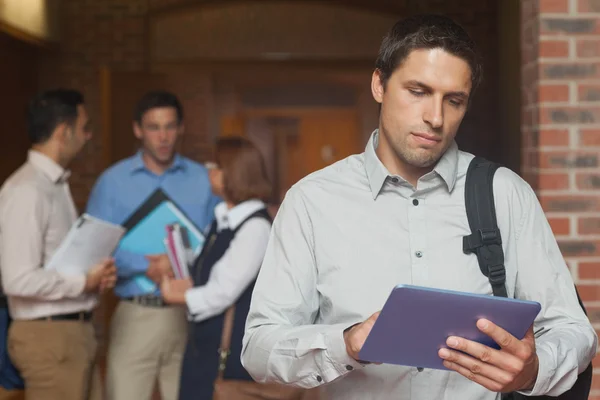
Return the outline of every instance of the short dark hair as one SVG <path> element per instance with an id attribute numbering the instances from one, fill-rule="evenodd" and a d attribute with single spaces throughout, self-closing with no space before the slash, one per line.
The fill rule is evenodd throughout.
<path id="1" fill-rule="evenodd" d="M 380 78 L 384 87 L 394 71 L 401 65 L 413 50 L 424 49 L 442 49 L 447 52 L 466 61 L 470 65 L 472 85 L 471 92 L 473 93 L 482 80 L 483 69 L 480 61 L 476 44 L 462 27 L 450 18 L 439 15 L 427 14 L 411 16 L 396 22 L 385 37 L 382 42 L 376 62 L 376 67 L 380 72 Z"/>
<path id="2" fill-rule="evenodd" d="M 146 93 L 138 102 L 134 110 L 134 120 L 139 124 L 141 124 L 143 116 L 149 110 L 156 108 L 175 108 L 177 115 L 178 123 L 183 122 L 183 108 L 179 100 L 175 94 L 165 91 L 152 91 Z"/>
<path id="3" fill-rule="evenodd" d="M 235 204 L 239 204 L 245 201 L 253 199 L 260 199 L 267 203 L 270 199 L 272 189 L 268 177 L 265 162 L 258 148 L 249 140 L 243 137 L 235 136 L 230 136 L 217 139 L 215 149 L 215 160 L 217 165 L 223 172 L 224 193 L 227 200 Z"/>
<path id="4" fill-rule="evenodd" d="M 38 144 L 46 142 L 51 136 L 55 129 L 62 123 L 74 124 L 78 115 L 77 105 L 84 104 L 84 97 L 79 91 L 59 88 L 45 91 L 38 94 L 29 102 L 26 115 L 27 131 L 32 144 Z"/>

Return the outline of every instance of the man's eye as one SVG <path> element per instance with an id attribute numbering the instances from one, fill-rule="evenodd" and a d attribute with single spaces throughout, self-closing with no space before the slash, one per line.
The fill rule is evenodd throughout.
<path id="1" fill-rule="evenodd" d="M 409 92 L 413 95 L 419 97 L 425 95 L 425 92 L 417 90 L 411 89 L 409 89 Z"/>

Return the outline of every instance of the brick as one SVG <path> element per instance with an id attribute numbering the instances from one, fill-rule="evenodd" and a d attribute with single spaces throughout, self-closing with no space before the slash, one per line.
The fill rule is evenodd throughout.
<path id="1" fill-rule="evenodd" d="M 564 190 L 569 188 L 569 175 L 565 173 L 539 173 L 539 190 Z"/>
<path id="2" fill-rule="evenodd" d="M 598 33 L 598 25 L 596 19 L 592 18 L 579 18 L 573 19 L 544 17 L 541 21 L 541 34 L 548 34 L 556 33 L 565 34 L 587 34 Z"/>
<path id="3" fill-rule="evenodd" d="M 592 301 L 596 301 L 600 300 L 600 285 L 592 284 L 583 284 L 581 283 L 577 285 L 578 291 L 583 302 L 587 302 Z"/>
<path id="4" fill-rule="evenodd" d="M 600 12 L 600 1 L 598 0 L 578 0 L 577 7 L 577 11 L 580 12 L 589 12 L 596 13 Z"/>
<path id="5" fill-rule="evenodd" d="M 580 217 L 578 220 L 578 233 L 585 235 L 593 235 L 600 234 L 600 217 Z"/>
<path id="6" fill-rule="evenodd" d="M 576 153 L 560 151 L 543 151 L 540 157 L 540 168 L 544 169 L 553 168 L 564 168 L 568 169 L 573 168 L 589 168 L 598 166 L 598 154 L 594 152 L 592 153 Z"/>
<path id="7" fill-rule="evenodd" d="M 595 241 L 573 240 L 558 240 L 558 244 L 561 251 L 564 257 L 572 257 L 591 256 L 595 256 L 600 255 L 600 242 Z"/>
<path id="8" fill-rule="evenodd" d="M 600 173 L 581 173 L 577 174 L 576 181 L 576 188 L 584 190 L 600 190 Z"/>
<path id="9" fill-rule="evenodd" d="M 563 57 L 565 58 L 569 57 L 569 42 L 564 40 L 542 40 L 539 44 L 539 52 L 538 56 L 546 58 L 559 58 Z"/>
<path id="10" fill-rule="evenodd" d="M 594 78 L 598 76 L 598 63 L 568 62 L 570 63 L 545 63 L 541 68 L 541 75 L 542 79 L 577 79 Z"/>
<path id="11" fill-rule="evenodd" d="M 600 323 L 600 306 L 587 306 L 586 309 L 588 316 L 588 317 L 593 324 L 596 323 Z"/>
<path id="12" fill-rule="evenodd" d="M 539 9 L 540 13 L 566 13 L 569 11 L 569 7 L 568 0 L 540 0 Z"/>
<path id="13" fill-rule="evenodd" d="M 562 129 L 544 129 L 540 131 L 539 130 L 537 144 L 542 147 L 547 146 L 569 146 L 569 131 Z"/>
<path id="14" fill-rule="evenodd" d="M 600 102 L 600 84 L 582 84 L 584 85 L 579 85 L 578 90 L 578 97 L 579 101 Z"/>
<path id="15" fill-rule="evenodd" d="M 544 124 L 591 124 L 600 122 L 600 108 L 596 107 L 544 107 L 541 113 L 541 123 Z"/>
<path id="16" fill-rule="evenodd" d="M 578 269 L 579 279 L 600 279 L 600 262 L 579 262 Z M 600 312 L 600 305 L 597 311 Z"/>
<path id="17" fill-rule="evenodd" d="M 565 84 L 559 84 L 555 85 L 551 84 L 544 84 L 539 86 L 538 90 L 538 94 L 539 102 L 569 102 L 569 86 Z"/>
<path id="18" fill-rule="evenodd" d="M 600 40 L 594 39 L 578 39 L 576 45 L 576 53 L 578 57 L 587 58 L 600 57 Z"/>
<path id="19" fill-rule="evenodd" d="M 581 129 L 579 133 L 579 139 L 580 145 L 587 146 L 600 146 L 600 130 L 596 129 Z"/>
<path id="20" fill-rule="evenodd" d="M 570 235 L 570 222 L 569 218 L 557 217 L 552 217 L 547 219 L 548 221 L 552 229 L 552 230 L 555 235 Z"/>
<path id="21" fill-rule="evenodd" d="M 546 212 L 583 212 L 596 211 L 600 210 L 599 200 L 597 196 L 589 195 L 584 196 L 580 195 L 576 196 L 572 195 L 545 195 L 540 198 L 541 205 Z"/>

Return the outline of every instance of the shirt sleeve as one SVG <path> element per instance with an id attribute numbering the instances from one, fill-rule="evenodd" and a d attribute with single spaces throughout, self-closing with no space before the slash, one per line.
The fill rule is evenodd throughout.
<path id="1" fill-rule="evenodd" d="M 543 334 L 536 338 L 536 349 L 539 360 L 539 369 L 536 383 L 531 391 L 523 391 L 522 395 L 537 396 L 543 395 L 558 396 L 571 388 L 575 382 L 579 373 L 583 372 L 596 354 L 597 344 L 597 336 L 578 301 L 573 280 L 564 260 L 549 224 L 533 190 L 527 186 L 527 192 L 523 197 L 521 227 L 517 233 L 515 253 L 518 265 L 515 292 L 515 297 L 540 302 L 541 310 L 534 324 L 535 333 L 543 328 Z"/>
<path id="2" fill-rule="evenodd" d="M 23 185 L 11 189 L 10 193 L 5 194 L 4 202 L 0 211 L 0 229 L 1 233 L 0 252 L 0 266 L 4 293 L 9 296 L 33 298 L 50 301 L 66 298 L 75 298 L 82 294 L 86 278 L 84 274 L 76 275 L 63 275 L 56 271 L 43 269 L 44 238 L 49 217 L 51 211 L 49 202 L 44 199 L 40 190 L 31 185 Z"/>
<path id="3" fill-rule="evenodd" d="M 301 192 L 295 186 L 287 194 L 276 217 L 265 256 L 254 291 L 243 341 L 242 364 L 254 379 L 260 382 L 277 382 L 308 388 L 331 382 L 361 366 L 347 354 L 342 333 L 348 324 L 328 325 L 315 324 L 319 309 L 319 295 L 317 289 L 317 266 L 314 254 L 314 245 L 311 222 Z"/>
<path id="4" fill-rule="evenodd" d="M 219 314 L 234 303 L 256 277 L 259 271 L 267 245 L 270 229 L 270 223 L 262 218 L 255 218 L 245 223 L 238 232 L 223 257 L 216 263 L 211 271 L 208 282 L 202 286 L 193 288 L 187 291 L 185 296 L 189 313 L 193 316 L 194 321 L 198 322 Z"/>
<path id="5" fill-rule="evenodd" d="M 87 206 L 86 212 L 92 216 L 112 223 L 121 224 L 124 222 L 116 220 L 113 212 L 114 206 L 110 188 L 110 182 L 106 175 L 102 175 L 95 184 L 90 195 Z M 115 264 L 117 268 L 117 275 L 121 278 L 126 278 L 145 273 L 148 267 L 148 261 L 143 254 L 139 254 L 117 248 L 114 254 Z"/>

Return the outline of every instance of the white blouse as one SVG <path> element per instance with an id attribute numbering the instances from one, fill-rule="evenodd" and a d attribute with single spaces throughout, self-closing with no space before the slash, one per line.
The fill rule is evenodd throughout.
<path id="1" fill-rule="evenodd" d="M 257 277 L 266 249 L 270 233 L 271 225 L 265 218 L 253 218 L 245 223 L 238 231 L 224 255 L 217 261 L 210 272 L 209 279 L 205 285 L 191 288 L 185 294 L 186 302 L 188 309 L 188 319 L 199 322 L 223 312 L 238 299 L 251 282 Z M 229 209 L 224 201 L 215 207 L 215 216 L 217 223 L 217 232 L 226 229 L 235 229 L 252 214 L 266 206 L 261 200 L 249 200 Z"/>

